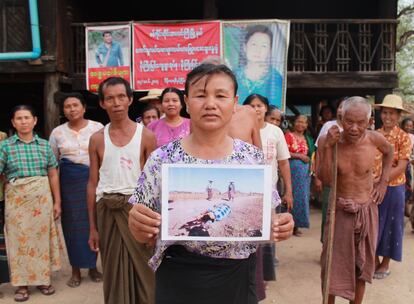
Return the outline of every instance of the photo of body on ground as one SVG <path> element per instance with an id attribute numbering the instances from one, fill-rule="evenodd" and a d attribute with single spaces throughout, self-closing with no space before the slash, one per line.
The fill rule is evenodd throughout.
<path id="1" fill-rule="evenodd" d="M 271 187 L 267 175 L 268 170 L 267 166 L 241 166 L 187 165 L 164 165 L 163 170 L 162 228 L 162 239 L 173 240 L 268 240 L 270 229 L 270 208 Z"/>

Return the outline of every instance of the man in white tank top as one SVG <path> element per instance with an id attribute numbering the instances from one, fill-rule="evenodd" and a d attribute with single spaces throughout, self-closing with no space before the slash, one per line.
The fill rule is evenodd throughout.
<path id="1" fill-rule="evenodd" d="M 154 275 L 147 262 L 151 254 L 149 249 L 135 241 L 128 229 L 128 213 L 132 206 L 128 202 L 129 197 L 134 191 L 142 169 L 149 155 L 156 148 L 156 141 L 154 133 L 128 118 L 128 111 L 133 99 L 133 93 L 127 81 L 119 77 L 111 77 L 101 83 L 98 92 L 101 107 L 106 110 L 111 122 L 91 137 L 89 145 L 90 167 L 90 174 L 87 188 L 90 229 L 89 245 L 93 251 L 100 251 L 101 255 L 103 271 L 103 283 L 105 304 L 114 304 L 154 303 Z"/>

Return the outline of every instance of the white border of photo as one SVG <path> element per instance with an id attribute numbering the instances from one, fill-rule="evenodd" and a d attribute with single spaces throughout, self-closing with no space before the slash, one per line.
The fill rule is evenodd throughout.
<path id="1" fill-rule="evenodd" d="M 269 241 L 270 237 L 271 221 L 272 215 L 275 211 L 271 203 L 273 187 L 272 186 L 272 180 L 271 165 L 230 165 L 208 164 L 162 164 L 162 184 L 161 207 L 161 240 L 166 241 L 224 241 L 228 242 L 237 241 Z M 175 236 L 169 235 L 169 202 L 168 204 L 170 190 L 169 173 L 169 168 L 202 168 L 210 170 L 215 169 L 219 170 L 222 169 L 239 169 L 254 170 L 261 169 L 263 173 L 263 189 L 257 189 L 263 191 L 263 212 L 261 232 L 262 230 L 262 236 L 256 237 L 229 237 L 191 236 Z"/>

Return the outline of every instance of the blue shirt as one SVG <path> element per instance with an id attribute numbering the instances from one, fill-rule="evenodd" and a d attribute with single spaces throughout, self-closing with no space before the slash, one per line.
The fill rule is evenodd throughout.
<path id="1" fill-rule="evenodd" d="M 238 84 L 238 88 L 239 104 L 243 104 L 244 100 L 251 94 L 259 94 L 269 99 L 269 103 L 278 107 L 278 108 L 282 108 L 282 89 L 283 79 L 280 73 L 274 68 L 270 68 L 268 71 L 261 79 L 253 81 L 247 78 L 245 74 L 245 68 L 243 67 L 235 70 L 235 74 L 237 79 Z"/>
<path id="2" fill-rule="evenodd" d="M 109 56 L 107 62 L 106 67 L 113 67 L 122 66 L 124 65 L 123 60 L 122 50 L 119 43 L 115 42 L 112 42 L 111 47 L 109 50 L 105 44 L 106 43 L 101 43 L 97 49 L 96 52 L 95 56 L 96 60 L 99 65 L 103 65 L 108 52 L 110 50 Z"/>

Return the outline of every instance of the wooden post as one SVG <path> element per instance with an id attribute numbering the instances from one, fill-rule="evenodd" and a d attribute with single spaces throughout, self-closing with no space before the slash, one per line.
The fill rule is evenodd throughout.
<path id="1" fill-rule="evenodd" d="M 328 304 L 329 294 L 330 280 L 332 261 L 333 243 L 335 227 L 336 198 L 337 186 L 337 144 L 335 144 L 333 152 L 332 169 L 332 181 L 329 199 L 328 210 L 329 214 L 328 223 L 327 250 L 326 254 L 325 267 L 324 283 L 323 296 L 323 304 Z"/>
<path id="2" fill-rule="evenodd" d="M 206 19 L 217 19 L 218 17 L 218 12 L 216 2 L 215 0 L 204 0 L 203 7 L 203 17 Z"/>
<path id="3" fill-rule="evenodd" d="M 44 90 L 44 99 L 43 103 L 44 107 L 44 124 L 45 136 L 48 138 L 51 132 L 54 128 L 60 124 L 60 112 L 58 103 L 55 100 L 55 95 L 59 90 L 59 73 L 48 73 L 45 75 Z"/>

